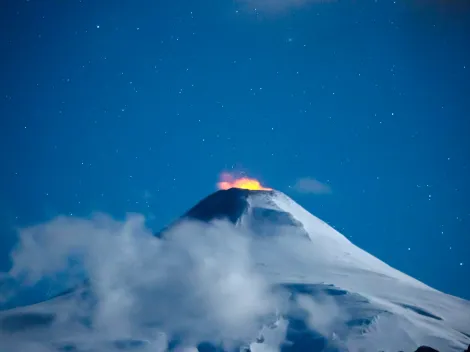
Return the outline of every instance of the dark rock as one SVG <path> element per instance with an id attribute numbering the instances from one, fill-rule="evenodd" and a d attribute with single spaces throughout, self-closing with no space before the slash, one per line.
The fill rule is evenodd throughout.
<path id="1" fill-rule="evenodd" d="M 426 346 L 421 346 L 414 352 L 439 352 L 439 351 L 433 348 Z"/>

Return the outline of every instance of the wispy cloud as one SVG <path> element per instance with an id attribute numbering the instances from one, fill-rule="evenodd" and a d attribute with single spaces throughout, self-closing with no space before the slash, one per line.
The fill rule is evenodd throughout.
<path id="1" fill-rule="evenodd" d="M 327 184 L 321 182 L 314 178 L 308 177 L 304 177 L 298 179 L 295 184 L 292 188 L 296 191 L 300 193 L 323 194 L 329 194 L 332 192 L 331 187 Z"/>
<path id="2" fill-rule="evenodd" d="M 240 3 L 247 6 L 251 10 L 255 9 L 267 12 L 279 12 L 293 8 L 298 8 L 310 4 L 317 4 L 334 2 L 337 0 L 236 0 Z"/>

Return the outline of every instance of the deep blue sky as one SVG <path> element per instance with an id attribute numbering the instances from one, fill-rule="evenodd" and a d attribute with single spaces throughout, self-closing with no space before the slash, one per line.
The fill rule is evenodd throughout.
<path id="1" fill-rule="evenodd" d="M 0 264 L 6 269 L 7 255 L 15 240 L 15 227 L 46 221 L 61 213 L 85 216 L 99 210 L 120 218 L 127 212 L 139 212 L 149 217 L 149 225 L 157 231 L 214 190 L 218 175 L 223 170 L 239 169 L 288 195 L 351 238 L 353 242 L 397 268 L 441 290 L 470 299 L 470 187 L 468 183 L 470 154 L 470 10 L 458 1 L 353 1 L 314 3 L 274 11 L 229 0 L 207 1 L 32 1 L 6 0 L 0 4 L 0 50 L 2 58 L 0 88 L 0 244 Z M 290 187 L 301 177 L 311 177 L 330 185 L 332 194 L 298 194 Z"/>

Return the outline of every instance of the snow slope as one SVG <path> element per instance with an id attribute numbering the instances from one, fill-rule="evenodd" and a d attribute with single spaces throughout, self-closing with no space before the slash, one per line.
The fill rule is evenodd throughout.
<path id="1" fill-rule="evenodd" d="M 253 352 L 282 350 L 289 351 L 414 351 L 419 345 L 428 345 L 443 351 L 463 351 L 470 343 L 470 302 L 438 291 L 395 269 L 354 245 L 348 239 L 280 192 L 230 189 L 212 194 L 187 212 L 184 216 L 152 239 L 141 225 L 108 226 L 120 236 L 110 235 L 105 247 L 114 254 L 107 257 L 104 250 L 97 250 L 95 228 L 99 228 L 103 236 L 103 226 L 80 222 L 81 229 L 92 234 L 86 241 L 64 245 L 59 249 L 50 250 L 51 243 L 56 243 L 57 230 L 71 232 L 78 226 L 74 221 L 60 221 L 40 229 L 41 236 L 52 240 L 47 241 L 48 254 L 60 252 L 64 257 L 78 251 L 97 253 L 84 258 L 90 281 L 78 289 L 45 302 L 0 312 L 0 347 L 7 351 L 101 351 L 130 350 L 161 351 L 175 348 L 209 350 L 216 347 L 226 349 L 250 348 Z M 38 257 L 36 248 L 45 248 L 30 239 L 37 234 L 33 231 L 27 233 L 14 258 L 18 264 L 13 272 L 36 269 L 39 264 L 28 262 L 29 258 Z"/>
<path id="2" fill-rule="evenodd" d="M 282 255 L 275 257 L 266 252 L 263 241 L 258 241 L 254 256 L 258 263 L 262 264 L 273 283 L 314 284 L 323 283 L 332 285 L 367 299 L 369 303 L 383 312 L 374 316 L 379 326 L 385 320 L 393 320 L 397 324 L 402 324 L 402 332 L 419 345 L 427 344 L 443 350 L 464 350 L 470 343 L 470 302 L 442 293 L 395 269 L 351 243 L 347 238 L 321 220 L 311 214 L 286 195 L 277 191 L 252 191 L 232 189 L 227 191 L 219 191 L 190 210 L 187 215 L 206 221 L 226 217 L 243 229 L 253 231 L 254 235 L 266 234 L 270 235 L 282 234 L 275 240 L 282 249 Z M 292 236 L 308 238 L 311 243 L 298 243 L 298 247 L 292 247 Z M 214 212 L 208 204 L 215 207 L 218 211 Z"/>

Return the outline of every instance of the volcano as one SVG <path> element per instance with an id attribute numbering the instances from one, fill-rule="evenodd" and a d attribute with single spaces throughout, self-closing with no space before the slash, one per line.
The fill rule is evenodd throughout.
<path id="1" fill-rule="evenodd" d="M 14 347 L 20 341 L 43 344 L 47 341 L 47 351 L 144 350 L 160 351 L 192 347 L 203 351 L 228 350 L 275 351 L 415 351 L 419 346 L 426 345 L 441 351 L 464 351 L 470 343 L 470 302 L 441 292 L 395 269 L 355 245 L 343 235 L 310 213 L 283 193 L 273 190 L 251 190 L 233 188 L 216 192 L 201 201 L 152 239 L 145 239 L 145 244 L 137 246 L 127 240 L 123 252 L 141 250 L 132 260 L 132 271 L 128 262 L 122 267 L 110 290 L 103 292 L 101 281 L 88 269 L 92 278 L 80 287 L 39 303 L 0 312 L 0 346 Z M 96 320 L 111 294 L 124 289 L 126 296 L 118 296 L 112 306 L 119 313 L 110 320 L 100 319 L 101 326 Z M 96 328 L 118 320 L 127 322 L 106 330 Z M 140 270 L 151 273 L 151 279 L 138 279 Z M 156 256 L 146 250 L 158 243 Z M 155 337 L 156 331 L 165 338 L 165 344 Z"/>

